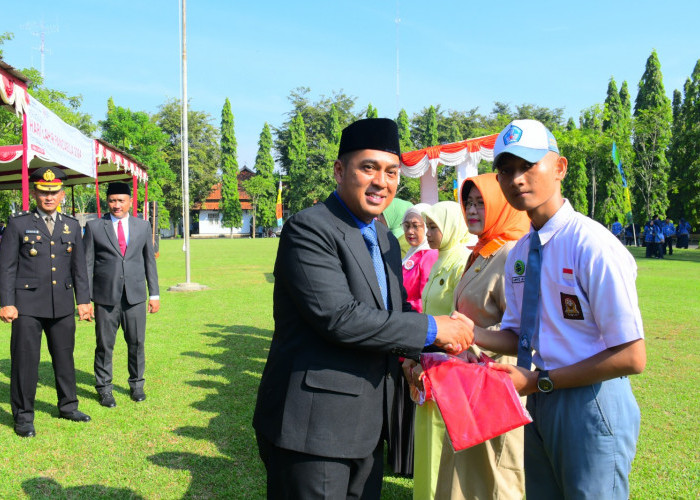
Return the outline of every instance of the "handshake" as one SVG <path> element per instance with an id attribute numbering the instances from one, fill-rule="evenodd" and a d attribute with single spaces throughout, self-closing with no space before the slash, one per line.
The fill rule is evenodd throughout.
<path id="1" fill-rule="evenodd" d="M 474 325 L 473 321 L 461 313 L 455 311 L 449 316 L 434 316 L 437 326 L 437 334 L 434 345 L 443 349 L 450 354 L 458 354 L 468 348 L 474 341 Z"/>

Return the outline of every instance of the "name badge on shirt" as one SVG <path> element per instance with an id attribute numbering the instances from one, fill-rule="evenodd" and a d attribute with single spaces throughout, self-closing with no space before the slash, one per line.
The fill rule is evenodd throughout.
<path id="1" fill-rule="evenodd" d="M 27 229 L 26 231 L 25 229 L 25 234 L 40 234 L 40 231 L 38 230 Z"/>
<path id="2" fill-rule="evenodd" d="M 562 309 L 563 317 L 570 320 L 584 320 L 584 317 L 579 299 L 576 295 L 561 293 L 560 291 Z"/>

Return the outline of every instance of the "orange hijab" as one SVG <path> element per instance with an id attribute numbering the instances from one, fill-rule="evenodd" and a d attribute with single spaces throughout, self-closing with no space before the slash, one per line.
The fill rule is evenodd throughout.
<path id="1" fill-rule="evenodd" d="M 506 200 L 497 181 L 496 173 L 488 173 L 468 178 L 462 184 L 460 197 L 462 212 L 466 220 L 465 203 L 472 187 L 475 186 L 480 192 L 485 205 L 484 218 L 484 228 L 466 266 L 467 270 L 476 259 L 477 255 L 488 257 L 494 253 L 509 240 L 518 240 L 528 232 L 530 227 L 530 221 L 525 212 L 514 209 Z"/>

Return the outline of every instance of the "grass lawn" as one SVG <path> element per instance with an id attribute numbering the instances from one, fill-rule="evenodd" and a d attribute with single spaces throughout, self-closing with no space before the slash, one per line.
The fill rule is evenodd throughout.
<path id="1" fill-rule="evenodd" d="M 92 369 L 94 346 L 93 325 L 81 323 L 77 328 L 75 356 L 80 407 L 94 419 L 86 425 L 59 420 L 50 358 L 44 343 L 36 405 L 36 438 L 25 440 L 15 437 L 9 401 L 10 367 L 9 351 L 10 325 L 0 325 L 4 348 L 0 357 L 0 498 L 264 498 L 264 471 L 258 457 L 251 423 L 257 388 L 272 333 L 272 268 L 278 240 L 192 240 L 192 280 L 210 286 L 209 290 L 192 293 L 169 293 L 166 288 L 184 280 L 185 267 L 181 241 L 162 241 L 159 265 L 162 307 L 160 313 L 149 317 L 147 335 L 146 402 L 135 404 L 129 400 L 125 345 L 121 338 L 116 339 L 114 373 L 116 409 L 101 408 L 94 393 Z M 633 249 L 639 265 L 638 289 L 647 338 L 648 365 L 645 373 L 632 379 L 642 414 L 642 429 L 632 477 L 632 498 L 696 498 L 700 496 L 699 405 L 700 274 L 700 250 L 676 250 L 673 257 L 662 261 L 643 258 L 642 249 Z M 411 498 L 411 481 L 389 476 L 385 477 L 384 498 Z"/>

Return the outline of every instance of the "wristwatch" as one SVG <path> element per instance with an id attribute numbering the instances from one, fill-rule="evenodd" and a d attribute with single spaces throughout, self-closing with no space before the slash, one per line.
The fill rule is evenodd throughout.
<path id="1" fill-rule="evenodd" d="M 538 390 L 543 393 L 550 393 L 554 390 L 554 385 L 552 381 L 549 377 L 548 369 L 544 371 L 540 371 L 538 376 L 537 385 Z"/>

